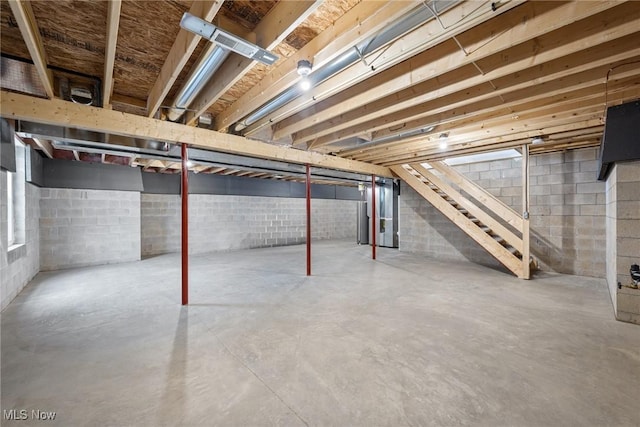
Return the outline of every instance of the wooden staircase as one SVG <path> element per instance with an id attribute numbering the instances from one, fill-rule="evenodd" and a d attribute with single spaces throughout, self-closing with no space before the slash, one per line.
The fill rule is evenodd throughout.
<path id="1" fill-rule="evenodd" d="M 494 196 L 452 168 L 439 161 L 433 161 L 428 163 L 439 175 L 435 174 L 419 164 L 414 164 L 390 167 L 392 171 L 453 222 L 519 278 L 529 279 L 531 270 L 535 263 L 531 258 L 529 252 L 529 223 L 528 214 L 519 214 Z M 523 186 L 524 213 L 528 211 L 528 179 L 524 179 Z M 477 201 L 478 205 L 461 193 L 461 190 Z M 515 232 L 495 218 L 500 218 L 515 230 Z M 528 177 L 528 171 L 523 170 L 523 176 Z M 446 181 L 448 181 L 458 187 L 460 191 Z M 495 217 L 488 213 L 493 212 Z"/>

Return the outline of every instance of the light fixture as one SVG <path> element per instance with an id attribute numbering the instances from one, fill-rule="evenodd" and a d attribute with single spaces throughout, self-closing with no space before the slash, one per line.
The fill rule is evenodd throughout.
<path id="1" fill-rule="evenodd" d="M 310 90 L 312 86 L 311 81 L 306 77 L 304 77 L 300 80 L 299 85 L 300 89 L 304 91 L 306 91 Z"/>
<path id="2" fill-rule="evenodd" d="M 448 146 L 448 133 L 441 133 L 439 137 L 439 148 L 443 150 L 447 148 Z"/>
<path id="3" fill-rule="evenodd" d="M 278 56 L 229 32 L 225 31 L 206 21 L 185 11 L 179 25 L 186 30 L 201 36 L 215 43 L 221 47 L 235 52 L 248 58 L 256 60 L 268 65 L 271 65 L 278 60 Z"/>
<path id="4" fill-rule="evenodd" d="M 312 64 L 307 60 L 299 60 L 297 64 L 297 72 L 300 76 L 305 77 L 309 75 L 311 73 L 312 69 Z"/>
<path id="5" fill-rule="evenodd" d="M 189 159 L 186 163 L 186 166 L 189 168 L 194 166 L 194 162 L 190 160 Z"/>
<path id="6" fill-rule="evenodd" d="M 532 138 L 531 143 L 534 144 L 542 144 L 544 141 L 542 137 L 541 136 L 537 136 L 537 137 Z"/>
<path id="7" fill-rule="evenodd" d="M 302 77 L 299 83 L 300 89 L 305 92 L 311 89 L 312 85 L 311 81 L 308 77 L 312 70 L 312 65 L 310 61 L 306 60 L 300 60 L 297 64 L 297 73 Z"/>

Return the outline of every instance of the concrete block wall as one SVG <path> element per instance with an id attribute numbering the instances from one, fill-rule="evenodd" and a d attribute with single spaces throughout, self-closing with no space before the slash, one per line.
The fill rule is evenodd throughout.
<path id="1" fill-rule="evenodd" d="M 29 184 L 24 184 L 25 198 L 25 204 L 24 241 L 17 246 L 9 250 L 6 230 L 8 226 L 7 183 L 6 172 L 2 171 L 0 175 L 0 225 L 1 229 L 0 236 L 0 309 L 4 309 L 38 272 L 40 263 L 39 254 L 39 218 L 40 212 L 39 208 L 40 188 Z"/>
<path id="2" fill-rule="evenodd" d="M 399 199 L 399 250 L 421 254 L 431 258 L 450 260 L 466 260 L 484 265 L 502 269 L 501 265 L 483 248 L 430 204 L 411 188 L 403 183 L 401 187 L 401 195 Z"/>
<path id="3" fill-rule="evenodd" d="M 355 243 L 357 231 L 357 201 L 345 200 L 317 199 L 312 199 L 311 203 L 312 211 L 312 240 L 337 239 L 352 239 Z"/>
<path id="4" fill-rule="evenodd" d="M 530 178 L 531 252 L 539 261 L 542 268 L 563 273 L 605 278 L 605 184 L 597 180 L 597 148 L 530 156 Z M 428 256 L 455 259 L 464 259 L 487 265 L 498 265 L 496 261 L 427 202 L 403 184 L 400 208 L 400 249 L 424 254 Z M 518 212 L 522 211 L 521 160 L 517 158 L 456 166 L 457 170 L 493 194 Z"/>
<path id="5" fill-rule="evenodd" d="M 608 261 L 607 280 L 611 294 L 615 312 L 618 320 L 640 324 L 640 290 L 626 287 L 617 288 L 618 282 L 624 285 L 631 285 L 629 270 L 632 264 L 640 264 L 640 161 L 625 163 L 619 163 L 615 165 L 607 181 L 607 255 Z"/>
<path id="6" fill-rule="evenodd" d="M 298 198 L 259 197 L 253 196 L 229 196 L 196 194 L 189 197 L 189 245 L 191 254 L 252 248 L 298 244 L 305 242 L 306 228 L 305 200 Z M 179 196 L 165 195 L 141 194 L 142 248 L 143 256 L 180 251 L 181 208 Z M 312 199 L 312 239 L 329 239 L 356 238 L 356 201 Z"/>
<path id="7" fill-rule="evenodd" d="M 140 226 L 140 193 L 123 191 L 60 189 L 41 189 L 40 208 L 40 268 L 44 271 L 91 265 L 104 264 L 139 260 L 141 252 Z"/>
<path id="8" fill-rule="evenodd" d="M 181 200 L 179 195 L 151 194 L 143 193 L 140 195 L 141 229 L 141 245 L 142 257 L 167 253 L 174 253 L 180 251 L 181 243 Z"/>

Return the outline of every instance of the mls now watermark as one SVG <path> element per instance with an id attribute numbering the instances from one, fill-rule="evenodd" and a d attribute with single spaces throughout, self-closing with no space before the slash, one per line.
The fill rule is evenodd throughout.
<path id="1" fill-rule="evenodd" d="M 3 418 L 6 420 L 14 420 L 18 421 L 25 420 L 29 420 L 50 421 L 55 420 L 56 412 L 50 411 L 45 411 L 37 409 L 30 410 L 22 409 L 12 409 L 8 410 L 3 410 Z"/>

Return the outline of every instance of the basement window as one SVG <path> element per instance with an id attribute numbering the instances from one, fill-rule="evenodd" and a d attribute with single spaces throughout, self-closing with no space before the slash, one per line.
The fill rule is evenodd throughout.
<path id="1" fill-rule="evenodd" d="M 26 215 L 25 192 L 25 146 L 17 140 L 15 141 L 16 173 L 7 172 L 7 225 L 8 247 L 10 251 L 17 248 L 25 243 Z"/>
<path id="2" fill-rule="evenodd" d="M 8 220 L 8 228 L 7 232 L 8 238 L 8 247 L 12 246 L 15 242 L 15 219 L 14 196 L 14 187 L 13 183 L 15 180 L 14 176 L 15 174 L 11 172 L 7 172 L 7 198 Z"/>

